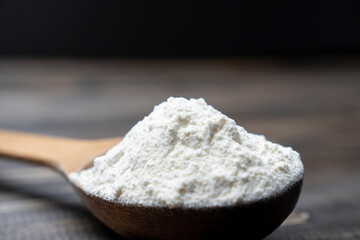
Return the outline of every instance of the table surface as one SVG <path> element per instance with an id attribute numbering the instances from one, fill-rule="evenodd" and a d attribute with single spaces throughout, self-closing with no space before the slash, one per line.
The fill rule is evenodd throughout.
<path id="1" fill-rule="evenodd" d="M 285 224 L 265 239 L 271 240 L 282 239 L 360 239 L 360 58 L 338 57 L 305 59 L 262 58 L 184 59 L 37 59 L 0 58 L 0 128 L 76 138 L 99 138 L 123 135 L 138 121 L 152 111 L 153 106 L 165 100 L 168 96 L 203 97 L 212 105 L 252 132 L 266 135 L 268 139 L 292 147 L 300 152 L 305 166 L 305 179 L 302 193 L 294 214 Z M 0 239 L 114 239 L 119 237 L 93 217 L 80 201 L 69 184 L 55 172 L 48 168 L 0 158 Z"/>

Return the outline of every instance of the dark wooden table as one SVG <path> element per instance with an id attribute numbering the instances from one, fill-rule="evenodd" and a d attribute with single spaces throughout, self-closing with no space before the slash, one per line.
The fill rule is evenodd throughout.
<path id="1" fill-rule="evenodd" d="M 95 60 L 45 59 L 24 59 L 0 58 L 0 128 L 10 129 L 77 138 L 97 138 L 123 135 L 139 120 L 152 111 L 153 106 L 165 100 L 168 96 L 203 97 L 212 105 L 232 118 L 251 132 L 265 134 L 270 140 L 291 146 L 301 153 L 306 172 L 303 191 L 294 215 L 286 223 L 267 238 L 268 240 L 283 239 L 360 239 L 360 58 L 339 57 L 307 59 L 254 58 L 220 59 Z M 77 197 L 65 180 L 50 169 L 2 158 L 0 162 L 0 239 L 109 239 L 120 238 L 91 215 Z M 239 227 L 239 240 L 242 231 Z"/>

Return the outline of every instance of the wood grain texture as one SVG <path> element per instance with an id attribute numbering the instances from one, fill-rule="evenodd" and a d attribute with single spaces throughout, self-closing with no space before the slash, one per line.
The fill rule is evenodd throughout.
<path id="1" fill-rule="evenodd" d="M 91 163 L 94 158 L 103 154 L 109 150 L 113 146 L 121 141 L 121 137 L 115 138 L 93 140 L 73 139 L 34 134 L 0 129 L 0 156 L 4 156 L 51 167 L 61 172 L 66 175 L 80 170 Z"/>
<path id="2" fill-rule="evenodd" d="M 303 189 L 296 211 L 309 213 L 310 217 L 305 223 L 280 227 L 266 239 L 272 240 L 281 239 L 360 239 L 360 233 L 360 150 L 360 58 L 333 58 L 307 59 L 188 59 L 125 60 L 13 59 L 6 58 L 0 59 L 0 127 L 4 128 L 65 137 L 97 139 L 124 135 L 133 125 L 151 111 L 153 107 L 171 95 L 189 97 L 203 97 L 210 103 L 250 131 L 266 135 L 268 139 L 289 146 L 300 152 L 305 166 L 305 177 Z M 22 163 L 14 163 L 2 157 L 0 161 L 0 239 L 113 239 L 117 236 L 98 221 L 86 210 L 68 184 L 49 169 Z"/>

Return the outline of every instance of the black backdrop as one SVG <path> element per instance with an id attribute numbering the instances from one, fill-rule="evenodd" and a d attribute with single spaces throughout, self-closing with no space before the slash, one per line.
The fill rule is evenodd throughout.
<path id="1" fill-rule="evenodd" d="M 0 54 L 27 54 L 44 55 L 48 54 L 79 55 L 163 54 L 182 54 L 285 53 L 330 52 L 358 52 L 360 48 L 360 1 L 280 1 L 195 1 L 163 1 L 120 0 L 116 1 L 76 0 L 0 0 Z"/>

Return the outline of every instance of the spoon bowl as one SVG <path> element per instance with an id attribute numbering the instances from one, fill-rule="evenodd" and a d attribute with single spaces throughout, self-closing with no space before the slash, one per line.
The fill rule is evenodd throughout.
<path id="1" fill-rule="evenodd" d="M 222 207 L 184 208 L 150 207 L 146 206 L 123 204 L 107 200 L 88 194 L 77 184 L 72 183 L 75 190 L 92 213 L 102 222 L 116 232 L 127 238 L 146 239 L 213 239 L 217 238 L 256 239 L 262 239 L 276 229 L 288 216 L 294 208 L 298 200 L 301 190 L 303 179 L 303 174 L 298 180 L 291 183 L 279 193 L 262 200 L 230 206 Z M 82 170 L 90 166 L 94 158 L 102 154 L 119 142 L 121 138 L 94 140 L 80 140 L 45 136 L 0 130 L 0 155 L 19 159 L 53 167 L 67 177 L 69 173 Z"/>
<path id="2" fill-rule="evenodd" d="M 302 178 L 290 185 L 287 189 L 275 196 L 251 203 L 228 207 L 192 208 L 177 208 L 155 207 L 148 207 L 136 205 L 125 205 L 120 203 L 108 201 L 98 197 L 89 195 L 76 185 L 74 185 L 76 191 L 86 205 L 95 216 L 106 225 L 116 232 L 125 237 L 133 239 L 212 239 L 220 238 L 235 239 L 261 239 L 273 232 L 288 216 L 292 211 L 296 204 L 300 194 L 302 183 Z"/>
<path id="3" fill-rule="evenodd" d="M 288 216 L 292 211 L 296 204 L 300 194 L 302 183 L 302 178 L 289 186 L 282 192 L 269 198 L 254 202 L 235 206 L 227 207 L 193 208 L 182 208 L 148 207 L 144 206 L 123 204 L 105 200 L 96 196 L 89 195 L 76 185 L 74 185 L 76 191 L 86 205 L 95 216 L 106 225 L 116 232 L 125 237 L 133 239 L 215 239 L 223 238 L 232 239 L 261 239 L 273 232 Z"/>

